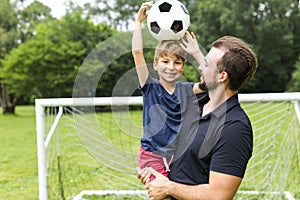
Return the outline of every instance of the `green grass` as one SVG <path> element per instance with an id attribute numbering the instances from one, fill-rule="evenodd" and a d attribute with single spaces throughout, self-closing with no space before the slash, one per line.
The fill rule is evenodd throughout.
<path id="1" fill-rule="evenodd" d="M 38 187 L 37 164 L 37 155 L 35 123 L 35 114 L 33 106 L 17 106 L 15 115 L 6 115 L 0 114 L 0 135 L 1 141 L 0 145 L 1 159 L 0 161 L 1 165 L 0 172 L 0 199 L 11 200 L 19 199 L 30 200 L 38 199 Z"/>
<path id="2" fill-rule="evenodd" d="M 122 196 L 112 195 L 102 196 L 100 197 L 96 195 L 84 195 L 83 197 L 88 200 L 142 200 L 143 198 L 137 196 L 127 195 L 120 195 Z"/>

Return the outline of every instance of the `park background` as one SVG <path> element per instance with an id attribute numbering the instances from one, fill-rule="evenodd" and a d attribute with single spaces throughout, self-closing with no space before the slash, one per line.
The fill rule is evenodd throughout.
<path id="1" fill-rule="evenodd" d="M 0 98 L 1 108 L 0 121 L 1 155 L 0 186 L 4 191 L 0 191 L 0 199 L 18 199 L 15 195 L 22 196 L 26 199 L 38 199 L 37 182 L 36 138 L 35 131 L 34 100 L 38 98 L 61 98 L 72 97 L 74 82 L 78 71 L 84 60 L 97 45 L 111 37 L 132 31 L 132 23 L 139 7 L 143 1 L 133 0 L 116 0 L 112 1 L 96 0 L 81 6 L 71 1 L 66 1 L 66 13 L 59 19 L 52 16 L 50 8 L 38 1 L 33 2 L 27 6 L 26 0 L 0 0 Z M 190 31 L 195 32 L 202 47 L 208 50 L 211 42 L 224 35 L 233 35 L 244 39 L 252 46 L 257 54 L 259 62 L 259 67 L 252 81 L 243 88 L 242 93 L 291 92 L 300 91 L 300 2 L 293 0 L 254 0 L 250 1 L 230 0 L 193 0 L 183 1 L 190 13 L 191 20 Z M 96 91 L 96 96 L 109 97 L 121 76 L 134 67 L 131 51 L 117 58 L 109 67 L 109 71 L 103 75 Z M 192 67 L 185 69 L 185 77 L 190 81 L 198 81 L 198 76 Z M 146 52 L 146 60 L 152 61 L 153 56 L 152 52 Z M 137 91 L 132 95 L 140 95 Z"/>

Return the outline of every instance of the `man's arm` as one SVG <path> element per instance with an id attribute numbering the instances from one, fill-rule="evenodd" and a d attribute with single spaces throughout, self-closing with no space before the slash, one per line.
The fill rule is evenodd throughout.
<path id="1" fill-rule="evenodd" d="M 143 87 L 148 77 L 149 72 L 147 66 L 144 56 L 143 48 L 142 27 L 142 23 L 147 17 L 147 13 L 146 15 L 147 8 L 153 4 L 153 2 L 145 2 L 147 3 L 143 3 L 139 10 L 135 21 L 133 33 L 132 42 L 132 53 L 134 60 L 137 73 L 139 80 L 140 86 Z"/>
<path id="2" fill-rule="evenodd" d="M 172 196 L 177 199 L 180 200 L 231 200 L 234 196 L 243 178 L 226 174 L 210 171 L 210 175 L 209 184 L 191 185 L 186 185 L 174 182 L 169 180 L 165 177 L 157 172 L 151 173 L 157 178 L 152 181 L 146 184 L 146 187 L 151 200 L 160 200 L 165 198 L 168 196 Z"/>

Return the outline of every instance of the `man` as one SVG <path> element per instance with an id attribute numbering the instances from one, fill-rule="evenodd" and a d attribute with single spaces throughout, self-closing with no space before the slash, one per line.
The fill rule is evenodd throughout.
<path id="1" fill-rule="evenodd" d="M 250 121 L 238 102 L 238 92 L 241 87 L 253 77 L 257 67 L 257 59 L 255 54 L 245 42 L 235 37 L 227 36 L 220 38 L 212 43 L 212 47 L 208 54 L 204 57 L 199 49 L 195 35 L 187 32 L 186 34 L 187 40 L 182 40 L 181 46 L 200 63 L 199 69 L 201 73 L 200 87 L 207 89 L 208 93 L 201 95 L 199 99 L 200 113 L 200 118 L 193 121 L 192 124 L 200 124 L 196 129 L 195 126 L 183 127 L 180 134 L 178 147 L 176 151 L 175 158 L 170 174 L 170 180 L 151 169 L 145 169 L 139 172 L 138 176 L 142 182 L 146 184 L 150 200 L 158 200 L 170 196 L 174 199 L 202 199 L 225 200 L 233 198 L 241 182 L 245 172 L 248 161 L 252 155 L 253 141 L 252 127 Z M 157 177 L 151 182 L 147 181 L 151 174 Z"/>

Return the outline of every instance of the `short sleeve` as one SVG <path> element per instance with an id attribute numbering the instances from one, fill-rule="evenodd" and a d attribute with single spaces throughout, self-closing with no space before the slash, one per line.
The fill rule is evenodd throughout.
<path id="1" fill-rule="evenodd" d="M 252 155 L 253 145 L 253 137 L 251 125 L 243 122 L 244 121 L 234 121 L 225 126 L 222 132 L 222 134 L 212 152 L 212 158 L 211 163 L 210 170 L 217 172 L 223 173 L 236 176 L 243 178 L 246 170 L 247 164 Z"/>
<path id="2" fill-rule="evenodd" d="M 151 88 L 153 83 L 155 83 L 155 79 L 153 79 L 153 78 L 150 74 L 150 72 L 148 76 L 148 77 L 143 87 L 142 87 L 139 85 L 138 89 L 143 93 L 141 94 L 145 95 L 149 93 L 150 88 Z"/>

